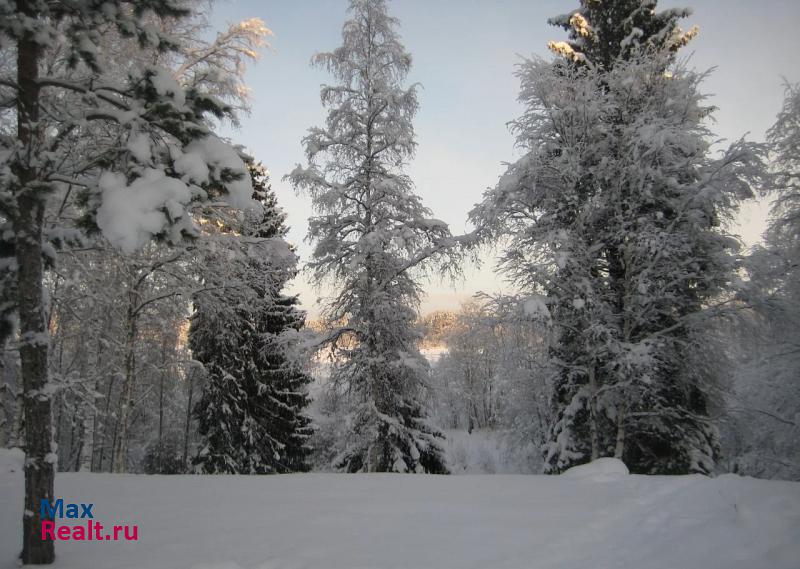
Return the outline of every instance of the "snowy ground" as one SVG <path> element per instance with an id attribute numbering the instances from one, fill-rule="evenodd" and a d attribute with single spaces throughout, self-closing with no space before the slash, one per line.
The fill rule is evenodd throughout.
<path id="1" fill-rule="evenodd" d="M 139 524 L 139 542 L 58 542 L 57 567 L 63 569 L 296 569 L 307 568 L 334 569 L 457 569 L 599 569 L 608 568 L 657 569 L 797 569 L 800 565 L 800 484 L 757 480 L 728 475 L 713 479 L 702 477 L 648 477 L 624 475 L 613 462 L 585 467 L 566 476 L 456 476 L 308 474 L 266 477 L 181 476 L 176 477 L 58 474 L 55 491 L 67 501 L 94 503 L 94 518 L 101 522 Z M 23 483 L 20 472 L 0 473 L 0 569 L 14 569 L 19 546 Z"/>

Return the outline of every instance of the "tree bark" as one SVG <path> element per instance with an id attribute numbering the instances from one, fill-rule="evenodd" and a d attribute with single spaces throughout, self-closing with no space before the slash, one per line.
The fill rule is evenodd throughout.
<path id="1" fill-rule="evenodd" d="M 54 493 L 54 464 L 51 445 L 52 432 L 50 396 L 47 391 L 49 334 L 46 325 L 43 282 L 42 234 L 45 204 L 43 189 L 36 187 L 38 173 L 32 156 L 39 138 L 39 93 L 38 80 L 39 47 L 34 39 L 35 29 L 25 31 L 17 46 L 17 80 L 19 89 L 17 99 L 17 133 L 21 150 L 14 167 L 18 183 L 17 192 L 17 212 L 13 221 L 18 272 L 18 304 L 20 335 L 20 350 L 25 430 L 25 509 L 23 515 L 23 547 L 21 558 L 22 564 L 49 564 L 55 560 L 54 541 L 42 539 L 40 503 L 42 499 L 52 501 Z M 17 10 L 32 19 L 36 18 L 35 6 L 27 0 L 17 0 Z"/>
<path id="2" fill-rule="evenodd" d="M 80 471 L 85 471 L 94 472 L 98 450 L 97 441 L 101 438 L 98 436 L 99 422 L 99 418 L 98 407 L 100 402 L 99 393 L 101 386 L 101 377 L 99 374 L 95 380 L 94 389 L 93 402 L 90 411 L 91 416 L 86 418 L 84 438 L 87 451 L 84 455 L 80 467 Z M 100 369 L 100 358 L 98 353 L 97 364 L 97 373 Z"/>
<path id="3" fill-rule="evenodd" d="M 10 433 L 13 423 L 13 414 L 11 410 L 12 388 L 6 376 L 6 341 L 4 338 L 0 343 L 0 409 L 3 413 L 0 417 L 0 447 L 6 447 L 7 440 L 11 438 Z"/>
<path id="4" fill-rule="evenodd" d="M 591 445 L 591 460 L 593 461 L 599 458 L 600 451 L 599 448 L 599 433 L 597 421 L 597 386 L 595 365 L 593 361 L 589 366 L 588 371 L 590 392 L 588 400 L 589 412 L 589 422 Z"/>
<path id="5" fill-rule="evenodd" d="M 162 472 L 163 460 L 163 430 L 164 408 L 164 388 L 167 363 L 167 355 L 166 340 L 162 338 L 162 367 L 159 376 L 159 411 L 158 434 L 158 447 L 157 464 L 158 468 L 157 472 L 160 474 Z"/>
<path id="6" fill-rule="evenodd" d="M 614 457 L 621 460 L 624 453 L 626 433 L 625 421 L 626 411 L 625 405 L 623 403 L 619 411 L 617 419 L 617 428 L 615 450 Z"/>
<path id="7" fill-rule="evenodd" d="M 116 422 L 114 428 L 114 434 L 112 439 L 110 426 L 111 420 L 111 401 L 116 373 L 116 371 L 109 376 L 105 400 L 105 406 L 103 414 L 103 436 L 101 444 L 98 470 L 103 473 L 107 454 L 109 447 L 109 443 L 111 443 L 110 447 L 113 455 L 113 445 L 116 435 Z M 110 472 L 110 464 L 109 469 Z"/>
<path id="8" fill-rule="evenodd" d="M 119 430 L 115 440 L 112 465 L 112 471 L 116 473 L 125 473 L 127 464 L 129 419 L 134 405 L 135 343 L 137 328 L 137 316 L 135 312 L 135 291 L 130 291 L 131 298 L 128 307 L 126 320 L 127 328 L 125 350 L 125 373 L 124 382 L 120 399 L 120 408 L 118 420 L 118 426 Z"/>
<path id="9" fill-rule="evenodd" d="M 15 397 L 14 418 L 12 432 L 10 433 L 9 446 L 11 448 L 15 447 L 24 448 L 24 416 L 23 393 L 23 389 L 20 385 L 16 391 Z M 21 382 L 21 373 L 20 371 L 19 379 Z"/>
<path id="10" fill-rule="evenodd" d="M 195 372 L 195 368 L 193 366 L 188 374 L 188 392 L 186 418 L 183 446 L 183 465 L 185 469 L 188 464 L 188 451 L 192 409 L 193 389 L 193 380 Z"/>

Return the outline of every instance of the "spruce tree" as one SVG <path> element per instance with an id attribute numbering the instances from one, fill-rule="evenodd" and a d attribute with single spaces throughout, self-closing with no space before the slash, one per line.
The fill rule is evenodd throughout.
<path id="1" fill-rule="evenodd" d="M 687 354 L 673 353 L 674 362 L 663 362 L 649 389 L 648 406 L 669 409 L 681 409 L 679 420 L 672 412 L 665 412 L 657 429 L 649 421 L 635 421 L 627 414 L 628 402 L 618 406 L 616 419 L 606 420 L 590 405 L 597 416 L 589 421 L 598 432 L 588 434 L 592 455 L 623 454 L 634 472 L 680 472 L 691 467 L 692 462 L 683 450 L 687 439 L 694 439 L 693 445 L 702 447 L 708 458 L 701 469 L 706 471 L 716 458 L 718 445 L 716 433 L 709 423 L 709 394 L 712 372 L 690 378 L 695 370 L 684 368 L 677 362 L 691 361 Z M 568 50 L 552 42 L 549 47 L 577 65 L 588 64 L 600 72 L 599 89 L 606 93 L 614 89 L 602 75 L 613 76 L 615 65 L 623 65 L 646 52 L 656 56 L 651 61 L 660 61 L 664 71 L 674 60 L 674 54 L 698 34 L 696 26 L 685 32 L 678 25 L 679 20 L 692 14 L 690 9 L 680 7 L 657 12 L 657 0 L 625 0 L 614 2 L 583 0 L 579 9 L 571 14 L 552 19 L 550 23 L 564 28 L 569 34 Z M 632 328 L 630 314 L 637 309 L 628 289 L 631 272 L 625 257 L 627 233 L 632 220 L 652 215 L 658 209 L 662 219 L 674 219 L 674 212 L 668 195 L 658 196 L 637 208 L 639 188 L 623 187 L 618 198 L 628 204 L 607 214 L 627 221 L 625 231 L 607 237 L 601 245 L 605 293 L 613 311 L 618 315 L 615 333 L 626 341 L 659 331 L 670 318 Z M 630 89 L 629 109 L 607 118 L 617 132 L 623 132 L 632 117 L 648 108 L 648 100 L 637 101 L 638 90 Z M 592 380 L 597 390 L 626 381 L 619 369 L 608 365 L 609 356 L 603 356 Z M 694 287 L 686 287 L 681 291 L 672 291 L 675 310 L 683 315 L 702 310 Z M 679 327 L 671 335 L 680 345 L 692 344 L 688 327 Z M 619 138 L 608 142 L 607 155 L 619 156 L 626 151 Z M 571 390 L 564 390 L 565 381 L 555 393 L 568 398 Z M 694 176 L 690 166 L 682 173 L 687 180 Z M 598 218 L 599 230 L 608 222 L 601 214 Z M 572 426 L 580 430 L 581 416 L 577 415 Z M 645 90 L 644 97 L 652 97 L 654 92 Z M 654 185 L 652 192 L 666 191 Z M 563 400 L 555 406 L 565 408 Z M 548 467 L 559 469 L 552 461 Z M 715 267 L 709 267 L 709 274 L 714 273 Z M 713 224 L 719 224 L 715 213 Z"/>
<path id="2" fill-rule="evenodd" d="M 304 140 L 309 166 L 296 168 L 288 177 L 297 189 L 310 195 L 317 215 L 310 220 L 309 238 L 316 244 L 309 265 L 318 284 L 330 284 L 335 292 L 323 312 L 331 333 L 326 339 L 336 358 L 331 380 L 347 387 L 354 401 L 347 433 L 335 465 L 347 471 L 446 472 L 438 431 L 428 424 L 423 397 L 428 366 L 417 347 L 418 335 L 413 325 L 420 296 L 419 269 L 432 259 L 445 257 L 455 243 L 445 223 L 429 218 L 430 212 L 423 206 L 403 168 L 415 149 L 412 119 L 418 108 L 416 86 L 402 87 L 411 65 L 411 58 L 399 41 L 397 20 L 388 15 L 384 0 L 351 0 L 350 17 L 342 31 L 343 45 L 330 53 L 317 54 L 313 62 L 331 72 L 338 83 L 322 87 L 321 100 L 329 110 L 325 128 L 312 128 Z"/>
<path id="3" fill-rule="evenodd" d="M 194 358 L 204 365 L 208 379 L 194 411 L 204 445 L 194 462 L 203 473 L 263 474 L 308 471 L 306 459 L 310 451 L 307 441 L 311 433 L 310 419 L 303 413 L 309 401 L 306 389 L 311 379 L 287 353 L 287 336 L 304 326 L 305 314 L 297 308 L 298 298 L 282 293 L 288 280 L 295 275 L 296 257 L 284 240 L 287 231 L 285 214 L 278 206 L 264 169 L 254 164 L 251 168 L 255 199 L 261 206 L 261 210 L 245 212 L 237 227 L 224 228 L 232 231 L 217 237 L 223 241 L 218 250 L 210 249 L 202 264 L 215 267 L 215 274 L 205 277 L 206 289 L 194 296 L 195 311 L 191 321 L 189 341 Z"/>
<path id="4" fill-rule="evenodd" d="M 555 335 L 549 354 L 555 370 L 553 412 L 546 470 L 553 473 L 604 455 L 623 459 L 632 471 L 646 473 L 710 472 L 719 448 L 710 418 L 710 395 L 720 379 L 699 355 L 705 347 L 703 326 L 708 317 L 719 312 L 708 307 L 722 301 L 735 272 L 737 243 L 720 229 L 720 222 L 731 214 L 738 199 L 746 198 L 761 169 L 759 158 L 746 144 L 734 144 L 719 161 L 709 157 L 710 132 L 702 125 L 709 115 L 697 88 L 703 76 L 674 63 L 674 52 L 689 38 L 674 25 L 682 10 L 654 20 L 666 26 L 661 30 L 650 26 L 650 38 L 639 27 L 620 39 L 613 35 L 637 17 L 637 10 L 655 3 L 602 3 L 588 1 L 582 4 L 585 14 L 604 13 L 597 27 L 579 12 L 557 20 L 570 25 L 574 42 L 550 44 L 559 57 L 554 62 L 528 61 L 520 68 L 521 98 L 528 111 L 513 125 L 526 155 L 512 166 L 474 214 L 477 221 L 512 239 L 511 246 L 501 259 L 501 267 L 525 292 L 546 295 Z"/>
<path id="5" fill-rule="evenodd" d="M 657 0 L 622 0 L 611 2 L 581 0 L 580 8 L 569 14 L 553 18 L 548 22 L 568 31 L 568 42 L 550 42 L 549 48 L 576 66 L 590 65 L 597 74 L 597 90 L 604 95 L 613 94 L 614 86 L 609 84 L 613 68 L 647 52 L 660 55 L 651 61 L 660 61 L 665 69 L 673 60 L 673 55 L 697 34 L 697 27 L 685 32 L 678 25 L 679 20 L 691 15 L 691 9 L 679 7 L 657 12 Z M 628 435 L 626 460 L 634 471 L 674 471 L 671 444 L 662 440 L 683 429 L 664 427 L 660 436 L 650 437 L 648 442 L 631 437 L 624 411 L 611 420 L 597 411 L 596 395 L 584 399 L 587 411 L 563 415 L 565 410 L 575 409 L 573 397 L 582 398 L 581 377 L 568 372 L 556 383 L 554 409 L 563 422 L 555 423 L 554 441 L 565 427 L 579 434 L 572 443 L 582 447 L 589 457 L 621 454 Z M 617 323 L 603 332 L 604 336 L 630 339 L 632 329 L 624 315 L 632 310 L 626 284 L 625 232 L 611 235 L 606 232 L 606 238 L 595 245 L 600 249 L 602 270 L 591 262 L 593 282 L 604 281 L 599 292 L 618 316 Z M 608 365 L 609 355 L 601 351 L 591 358 L 594 363 L 587 368 L 589 391 L 593 393 L 619 382 L 620 371 Z M 596 216 L 593 227 L 588 228 L 588 234 L 601 235 L 608 222 L 607 218 L 622 215 L 625 219 L 648 214 L 658 205 L 648 202 L 643 213 L 634 208 L 636 188 L 624 188 L 618 198 L 633 203 L 623 211 L 611 211 Z M 555 351 L 559 358 L 578 352 L 590 343 L 571 331 L 565 331 Z M 609 156 L 618 156 L 625 151 L 615 139 L 605 141 L 605 154 L 593 156 L 589 169 L 596 168 Z M 715 433 L 706 426 L 698 425 L 699 430 L 706 433 L 697 443 L 709 450 L 713 460 L 717 445 Z M 681 394 L 681 390 L 667 387 L 659 400 L 672 399 L 671 405 L 684 408 L 688 402 Z M 707 400 L 700 390 L 693 390 L 692 411 L 699 416 L 707 415 Z M 547 468 L 556 471 L 573 464 L 558 453 L 549 455 Z M 624 111 L 606 118 L 619 133 L 630 118 Z M 573 305 L 561 303 L 555 309 L 568 312 L 574 311 Z M 648 103 L 630 105 L 633 113 L 640 113 Z M 631 451 L 637 441 L 642 450 L 637 457 Z M 594 181 L 591 175 L 583 182 L 588 188 Z M 674 369 L 664 369 L 664 374 L 675 375 Z M 644 455 L 656 455 L 660 458 L 645 460 Z M 669 211 L 662 211 L 666 219 L 672 217 Z M 637 96 L 632 88 L 631 99 Z M 648 425 L 643 431 L 652 431 Z"/>
<path id="6" fill-rule="evenodd" d="M 697 27 L 685 32 L 678 26 L 678 21 L 691 15 L 691 10 L 687 8 L 673 8 L 657 12 L 657 0 L 580 0 L 580 7 L 575 11 L 549 19 L 549 24 L 564 28 L 568 33 L 568 42 L 550 42 L 549 47 L 571 59 L 586 59 L 593 65 L 609 70 L 617 60 L 627 60 L 643 47 L 657 50 L 664 49 L 674 52 L 688 43 L 697 33 Z"/>

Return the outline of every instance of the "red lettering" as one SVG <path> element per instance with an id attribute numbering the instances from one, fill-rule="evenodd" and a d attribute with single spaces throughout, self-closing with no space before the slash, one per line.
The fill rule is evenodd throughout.
<path id="1" fill-rule="evenodd" d="M 58 539 L 63 540 L 69 540 L 70 538 L 70 534 L 71 528 L 68 526 L 60 526 L 57 531 Z"/>
<path id="2" fill-rule="evenodd" d="M 82 526 L 76 526 L 73 531 L 72 538 L 74 540 L 81 541 L 85 540 L 85 535 L 86 529 Z"/>
<path id="3" fill-rule="evenodd" d="M 115 541 L 119 539 L 118 534 L 119 531 L 122 531 L 123 527 L 124 526 L 119 525 L 115 525 L 113 529 L 114 529 L 114 536 L 113 538 Z"/>
<path id="4" fill-rule="evenodd" d="M 125 526 L 124 531 L 125 539 L 130 541 L 134 541 L 138 540 L 138 525 L 133 525 L 132 528 L 132 533 L 130 536 L 128 531 L 131 527 L 131 526 Z"/>
<path id="5" fill-rule="evenodd" d="M 57 539 L 54 535 L 55 527 L 55 522 L 50 520 L 43 520 L 42 523 L 41 530 L 42 534 L 41 539 L 44 540 L 48 539 L 53 540 Z"/>

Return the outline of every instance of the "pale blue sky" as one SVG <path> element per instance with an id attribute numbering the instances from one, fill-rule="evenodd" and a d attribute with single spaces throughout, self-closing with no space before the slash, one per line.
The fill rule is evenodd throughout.
<path id="1" fill-rule="evenodd" d="M 418 146 L 417 156 L 408 169 L 425 203 L 458 234 L 466 230 L 466 215 L 485 189 L 495 183 L 503 168 L 502 163 L 516 156 L 506 123 L 519 115 L 518 82 L 512 73 L 521 56 L 548 56 L 547 41 L 564 38 L 564 31 L 547 25 L 547 18 L 577 8 L 578 0 L 396 0 L 390 3 L 390 12 L 400 19 L 403 42 L 415 61 L 409 80 L 421 83 L 420 109 L 415 122 Z M 280 203 L 289 214 L 290 240 L 297 244 L 303 261 L 311 249 L 304 241 L 310 209 L 309 199 L 297 196 L 281 178 L 304 158 L 300 141 L 309 127 L 323 124 L 325 113 L 319 102 L 319 85 L 330 80 L 325 72 L 309 67 L 314 52 L 331 50 L 339 45 L 341 26 L 346 17 L 347 0 L 219 0 L 214 15 L 215 28 L 250 17 L 261 17 L 273 32 L 272 46 L 248 72 L 247 81 L 253 91 L 253 111 L 233 136 L 269 168 Z M 685 52 L 693 51 L 692 63 L 698 68 L 718 68 L 704 86 L 718 108 L 716 131 L 722 138 L 735 139 L 748 132 L 752 140 L 762 140 L 783 99 L 782 78 L 800 82 L 800 33 L 800 0 L 690 0 L 686 2 L 664 1 L 660 8 L 689 5 L 695 12 L 682 27 L 700 26 L 700 34 Z M 489 255 L 482 269 L 467 267 L 465 280 L 456 287 L 436 281 L 429 283 L 423 312 L 438 308 L 452 308 L 476 292 L 509 289 L 493 272 Z M 766 207 L 754 203 L 742 212 L 740 232 L 747 243 L 755 242 L 763 229 Z M 301 274 L 293 285 L 305 308 L 316 315 L 315 294 Z"/>

